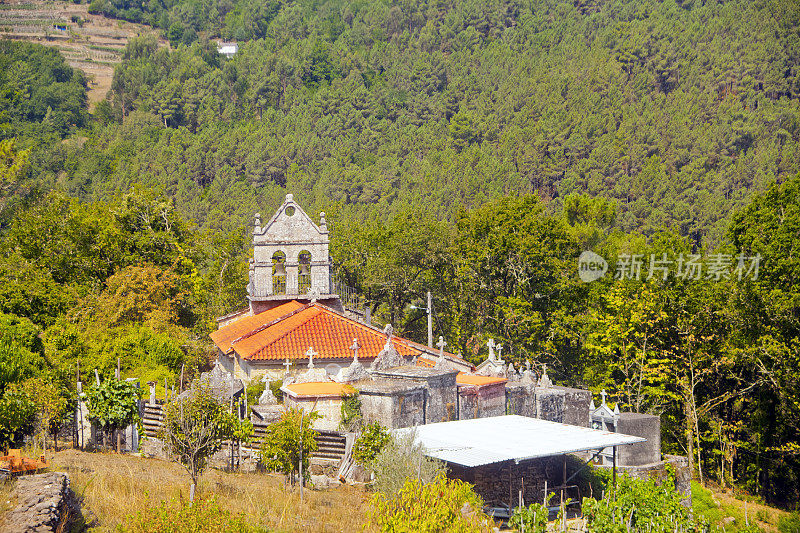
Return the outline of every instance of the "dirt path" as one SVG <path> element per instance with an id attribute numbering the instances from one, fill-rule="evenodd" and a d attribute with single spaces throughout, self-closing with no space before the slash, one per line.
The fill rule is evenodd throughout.
<path id="1" fill-rule="evenodd" d="M 101 15 L 88 14 L 88 5 L 56 0 L 25 0 L 0 3 L 0 38 L 18 39 L 58 48 L 71 66 L 83 70 L 89 81 L 88 99 L 91 112 L 99 101 L 103 100 L 110 89 L 115 65 L 121 61 L 122 51 L 130 38 L 144 34 L 157 34 L 156 30 L 147 26 L 107 18 Z M 169 46 L 165 40 L 159 39 L 160 45 Z"/>

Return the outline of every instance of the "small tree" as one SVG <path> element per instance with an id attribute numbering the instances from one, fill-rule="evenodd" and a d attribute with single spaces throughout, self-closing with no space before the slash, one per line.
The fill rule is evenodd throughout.
<path id="1" fill-rule="evenodd" d="M 356 440 L 353 447 L 353 456 L 356 461 L 369 468 L 372 462 L 376 457 L 391 440 L 391 436 L 386 428 L 376 422 L 372 422 L 367 425 L 362 433 Z"/>
<path id="2" fill-rule="evenodd" d="M 17 392 L 27 398 L 34 406 L 35 417 L 33 426 L 35 439 L 40 443 L 42 449 L 46 448 L 47 436 L 51 431 L 51 426 L 62 419 L 68 407 L 68 400 L 62 395 L 62 390 L 56 383 L 39 378 L 31 378 L 21 383 L 11 385 L 9 391 Z"/>
<path id="3" fill-rule="evenodd" d="M 302 458 L 303 474 L 303 482 L 310 478 L 309 467 L 309 459 L 310 453 L 317 450 L 316 433 L 312 427 L 313 421 L 321 417 L 317 412 L 306 413 L 301 409 L 286 409 L 282 414 L 280 420 L 268 426 L 267 433 L 260 450 L 260 460 L 267 470 L 281 472 L 290 478 L 294 484 L 295 474 L 299 474 L 299 467 Z"/>
<path id="4" fill-rule="evenodd" d="M 93 386 L 86 390 L 86 395 L 90 419 L 99 425 L 108 436 L 114 433 L 139 420 L 139 415 L 137 403 L 141 390 L 132 382 L 114 379 L 109 379 L 98 385 Z M 117 439 L 116 448 L 117 452 L 121 453 L 121 441 Z"/>
<path id="5" fill-rule="evenodd" d="M 249 420 L 241 421 L 215 396 L 206 383 L 167 404 L 164 409 L 164 423 L 158 435 L 164 441 L 168 451 L 184 466 L 192 479 L 189 499 L 193 501 L 195 488 L 199 477 L 207 466 L 208 459 L 221 448 L 225 441 L 236 439 L 246 441 L 252 436 L 252 424 Z"/>
<path id="6" fill-rule="evenodd" d="M 34 404 L 26 394 L 18 390 L 6 390 L 0 401 L 0 451 L 7 450 L 10 445 L 17 441 L 25 434 L 29 433 L 35 420 L 36 408 Z"/>

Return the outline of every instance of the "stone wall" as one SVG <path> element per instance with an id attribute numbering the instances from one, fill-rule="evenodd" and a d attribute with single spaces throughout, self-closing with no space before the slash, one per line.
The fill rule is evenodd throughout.
<path id="1" fill-rule="evenodd" d="M 617 465 L 630 466 L 652 464 L 661 460 L 660 423 L 660 416 L 626 412 L 619 415 L 615 432 L 647 438 L 646 442 L 638 443 L 619 447 L 617 454 Z"/>
<path id="2" fill-rule="evenodd" d="M 341 423 L 341 411 L 342 401 L 341 397 L 307 397 L 295 398 L 288 394 L 284 394 L 284 404 L 287 409 L 292 408 L 302 408 L 306 413 L 310 413 L 312 409 L 322 416 L 322 418 L 315 420 L 313 424 L 314 429 L 321 430 L 338 431 Z"/>
<path id="3" fill-rule="evenodd" d="M 420 386 L 425 389 L 423 405 L 424 423 L 433 423 L 453 420 L 457 418 L 457 391 L 456 378 L 459 370 L 451 370 L 405 366 L 376 371 L 371 371 L 372 375 L 378 380 L 385 383 L 398 382 Z M 367 386 L 374 393 L 378 392 L 377 387 Z M 356 388 L 363 389 L 357 384 L 353 384 Z M 391 427 L 408 427 L 404 426 L 388 426 Z M 385 386 L 391 390 L 392 386 Z"/>
<path id="4" fill-rule="evenodd" d="M 366 380 L 352 384 L 360 391 L 361 409 L 365 422 L 377 422 L 386 427 L 393 428 L 409 427 L 425 423 L 426 393 L 424 386 L 413 382 L 400 380 Z"/>
<path id="5" fill-rule="evenodd" d="M 505 383 L 501 382 L 479 387 L 468 385 L 458 386 L 458 420 L 471 419 L 505 415 Z"/>
<path id="6" fill-rule="evenodd" d="M 69 531 L 73 524 L 83 524 L 84 520 L 79 503 L 70 487 L 68 474 L 57 472 L 19 477 L 13 494 L 18 504 L 0 521 L 0 530 L 7 533 L 21 533 Z"/>
<path id="7" fill-rule="evenodd" d="M 487 505 L 517 505 L 519 496 L 519 490 L 523 489 L 523 497 L 526 503 L 542 502 L 544 497 L 545 480 L 549 488 L 560 485 L 563 480 L 563 460 L 561 456 L 529 460 L 516 464 L 512 461 L 485 465 L 473 468 L 469 468 L 454 464 L 448 464 L 448 477 L 465 481 L 474 485 L 476 493 L 482 497 Z"/>
<path id="8" fill-rule="evenodd" d="M 549 388 L 536 388 L 535 392 L 536 418 L 556 422 L 562 423 L 564 419 L 565 392 L 563 389 Z"/>
<path id="9" fill-rule="evenodd" d="M 564 391 L 563 423 L 584 427 L 591 427 L 590 412 L 589 407 L 592 399 L 590 391 L 583 389 L 578 389 L 566 387 L 554 387 Z"/>

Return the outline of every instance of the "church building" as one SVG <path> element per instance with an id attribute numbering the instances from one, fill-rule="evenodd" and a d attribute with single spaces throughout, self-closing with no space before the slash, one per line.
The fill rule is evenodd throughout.
<path id="1" fill-rule="evenodd" d="M 288 194 L 284 202 L 268 222 L 262 226 L 260 214 L 256 214 L 253 232 L 254 257 L 250 261 L 247 308 L 218 319 L 219 329 L 210 335 L 218 350 L 218 362 L 237 378 L 247 381 L 265 375 L 276 378 L 311 365 L 323 368 L 333 377 L 356 357 L 364 364 L 372 363 L 389 341 L 400 355 L 421 365 L 434 363 L 442 351 L 396 336 L 346 313 L 340 298 L 335 292 L 332 278 L 328 231 L 325 214 L 321 212 L 318 225 L 295 201 L 292 194 Z M 442 356 L 464 371 L 473 367 L 461 358 L 443 351 Z"/>

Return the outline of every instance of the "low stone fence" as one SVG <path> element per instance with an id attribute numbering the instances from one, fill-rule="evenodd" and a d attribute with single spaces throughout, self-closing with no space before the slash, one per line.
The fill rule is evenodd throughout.
<path id="1" fill-rule="evenodd" d="M 78 500 L 70 487 L 70 481 L 67 473 L 54 472 L 20 477 L 16 481 L 13 497 L 18 504 L 0 521 L 0 530 L 11 533 L 70 531 L 73 524 L 82 524 L 84 520 Z"/>

